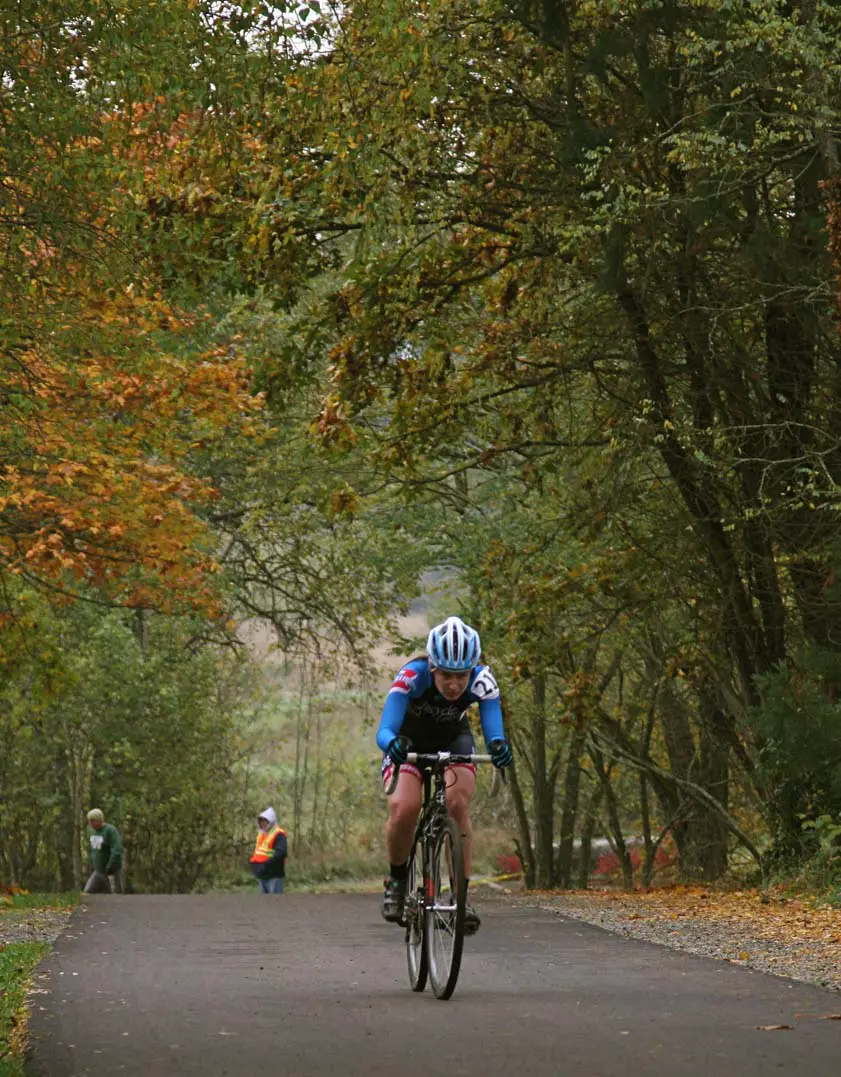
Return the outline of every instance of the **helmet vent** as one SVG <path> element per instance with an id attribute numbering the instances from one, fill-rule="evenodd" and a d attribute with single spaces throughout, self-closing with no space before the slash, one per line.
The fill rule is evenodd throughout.
<path id="1" fill-rule="evenodd" d="M 478 633 L 459 618 L 452 615 L 430 631 L 427 642 L 427 651 L 431 666 L 444 670 L 464 672 L 470 670 L 479 662 L 481 647 Z"/>

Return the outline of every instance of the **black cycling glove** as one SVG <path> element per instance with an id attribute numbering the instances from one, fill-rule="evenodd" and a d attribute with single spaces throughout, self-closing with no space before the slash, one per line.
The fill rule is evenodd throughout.
<path id="1" fill-rule="evenodd" d="M 513 761 L 513 753 L 510 744 L 506 738 L 499 738 L 491 741 L 488 746 L 489 752 L 493 765 L 498 768 L 508 767 Z"/>
<path id="2" fill-rule="evenodd" d="M 399 766 L 407 761 L 408 754 L 412 747 L 411 741 L 407 737 L 398 735 L 392 739 L 388 746 L 387 753 L 390 758 L 395 765 Z"/>

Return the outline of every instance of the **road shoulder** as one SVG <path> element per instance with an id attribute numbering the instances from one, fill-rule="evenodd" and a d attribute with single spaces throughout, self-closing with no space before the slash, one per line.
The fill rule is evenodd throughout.
<path id="1" fill-rule="evenodd" d="M 789 897 L 781 892 L 750 890 L 727 891 L 700 887 L 679 887 L 632 893 L 603 890 L 579 891 L 515 891 L 499 884 L 483 887 L 483 897 L 509 899 L 512 903 L 541 908 L 564 918 L 582 921 L 619 935 L 789 978 L 835 991 L 841 991 L 841 909 L 804 897 Z"/>

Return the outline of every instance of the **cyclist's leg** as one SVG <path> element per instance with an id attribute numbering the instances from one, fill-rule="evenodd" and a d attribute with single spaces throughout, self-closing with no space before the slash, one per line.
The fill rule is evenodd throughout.
<path id="1" fill-rule="evenodd" d="M 446 794 L 448 811 L 459 827 L 463 840 L 465 875 L 470 878 L 472 863 L 472 825 L 470 813 L 470 804 L 475 791 L 476 782 L 475 765 L 458 764 L 447 768 L 447 789 Z"/>
<path id="2" fill-rule="evenodd" d="M 447 801 L 448 811 L 461 833 L 465 876 L 469 886 L 472 864 L 472 827 L 470 807 L 476 784 L 476 766 L 471 764 L 456 764 L 447 769 Z M 465 930 L 468 935 L 474 934 L 480 928 L 481 920 L 468 897 L 465 910 Z M 466 754 L 474 748 L 460 746 L 457 750 Z"/>
<path id="3" fill-rule="evenodd" d="M 385 825 L 385 838 L 390 864 L 405 864 L 411 852 L 416 824 L 422 801 L 423 783 L 420 771 L 412 764 L 405 764 L 401 768 L 395 790 L 388 798 L 389 817 Z M 389 762 L 383 769 L 383 781 L 386 786 L 390 780 L 393 764 Z"/>
<path id="4" fill-rule="evenodd" d="M 385 841 L 390 864 L 388 876 L 385 880 L 382 909 L 382 916 L 389 922 L 402 923 L 408 871 L 408 861 L 412 850 L 415 828 L 422 801 L 423 783 L 420 771 L 411 764 L 404 764 L 400 770 L 396 787 L 388 798 L 389 816 L 385 826 Z M 386 788 L 390 781 L 393 763 L 386 759 L 383 766 L 383 780 Z"/>

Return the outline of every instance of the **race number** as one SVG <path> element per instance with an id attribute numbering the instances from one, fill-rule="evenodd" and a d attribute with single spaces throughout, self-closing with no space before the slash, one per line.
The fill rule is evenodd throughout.
<path id="1" fill-rule="evenodd" d="M 499 691 L 498 685 L 492 673 L 488 668 L 484 668 L 479 673 L 471 686 L 471 692 L 480 701 L 498 697 Z"/>

